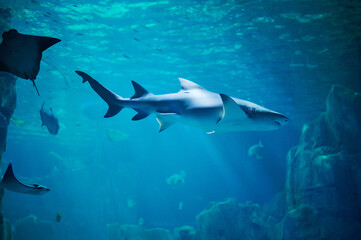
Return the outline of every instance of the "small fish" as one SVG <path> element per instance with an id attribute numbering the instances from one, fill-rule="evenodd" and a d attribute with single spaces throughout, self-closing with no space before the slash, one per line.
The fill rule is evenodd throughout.
<path id="1" fill-rule="evenodd" d="M 42 124 L 41 126 L 46 126 L 50 134 L 57 135 L 60 127 L 59 125 L 59 121 L 58 120 L 53 113 L 52 108 L 50 108 L 50 112 L 46 111 L 45 112 L 44 106 L 45 102 L 44 101 L 41 110 L 40 108 L 40 113 Z"/>
<path id="2" fill-rule="evenodd" d="M 168 178 L 167 177 L 166 181 L 168 185 L 175 188 L 178 187 L 182 186 L 185 182 L 185 177 L 186 175 L 184 171 L 183 172 L 182 170 L 180 174 L 174 174 Z"/>
<path id="3" fill-rule="evenodd" d="M 262 142 L 260 141 L 259 140 L 258 144 L 256 144 L 250 147 L 248 151 L 248 156 L 251 157 L 255 157 L 257 159 L 263 159 L 263 153 L 262 155 L 263 149 L 264 147 Z"/>
<path id="4" fill-rule="evenodd" d="M 117 142 L 122 141 L 128 138 L 127 134 L 125 134 L 125 133 L 115 129 L 107 129 L 107 137 L 109 141 L 113 142 Z"/>
<path id="5" fill-rule="evenodd" d="M 25 123 L 25 121 L 15 116 L 13 116 L 11 117 L 11 121 L 13 121 L 18 127 L 22 127 Z"/>
<path id="6" fill-rule="evenodd" d="M 128 198 L 127 201 L 127 205 L 129 208 L 133 208 L 136 204 L 136 203 L 132 198 Z"/>
<path id="7" fill-rule="evenodd" d="M 132 59 L 127 55 L 123 54 L 124 57 L 128 59 Z"/>
<path id="8" fill-rule="evenodd" d="M 62 216 L 61 212 L 57 212 L 55 220 L 56 222 L 60 222 L 62 217 Z"/>
<path id="9" fill-rule="evenodd" d="M 180 201 L 178 207 L 178 208 L 179 211 L 183 210 L 183 203 L 184 202 Z"/>
<path id="10" fill-rule="evenodd" d="M 133 40 L 138 41 L 136 42 L 140 42 L 140 40 L 139 39 L 134 37 Z"/>

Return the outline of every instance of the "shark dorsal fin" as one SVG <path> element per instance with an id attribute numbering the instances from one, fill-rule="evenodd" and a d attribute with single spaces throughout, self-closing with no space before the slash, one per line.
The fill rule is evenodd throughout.
<path id="1" fill-rule="evenodd" d="M 134 88 L 135 92 L 133 96 L 132 95 L 131 99 L 138 98 L 142 97 L 150 93 L 146 90 L 146 89 L 136 82 L 134 81 L 132 81 L 132 84 Z"/>
<path id="2" fill-rule="evenodd" d="M 179 79 L 181 86 L 182 90 L 186 90 L 185 91 L 192 89 L 204 89 L 204 88 L 197 84 L 191 81 L 181 78 L 179 78 Z"/>
<path id="3" fill-rule="evenodd" d="M 223 115 L 222 119 L 218 122 L 226 121 L 230 121 L 240 119 L 248 118 L 248 116 L 244 111 L 232 98 L 227 95 L 223 94 L 220 94 L 223 104 Z"/>

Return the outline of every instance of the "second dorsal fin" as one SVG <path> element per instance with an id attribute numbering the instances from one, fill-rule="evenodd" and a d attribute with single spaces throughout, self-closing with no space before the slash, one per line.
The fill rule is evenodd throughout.
<path id="1" fill-rule="evenodd" d="M 131 99 L 139 98 L 144 96 L 150 93 L 146 90 L 146 89 L 136 82 L 134 81 L 132 81 L 132 84 L 134 88 L 135 92 L 133 96 L 132 95 Z"/>

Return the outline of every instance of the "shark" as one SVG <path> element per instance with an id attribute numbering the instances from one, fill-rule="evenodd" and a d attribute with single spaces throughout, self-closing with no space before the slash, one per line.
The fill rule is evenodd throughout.
<path id="1" fill-rule="evenodd" d="M 53 45 L 61 41 L 60 39 L 49 37 L 29 35 L 19 33 L 16 29 L 11 29 L 2 34 L 3 41 L 0 45 L 0 71 L 8 72 L 18 77 L 25 79 L 30 79 L 33 83 L 33 84 L 39 96 L 39 92 L 35 84 L 35 80 L 40 69 L 40 64 L 42 56 L 42 52 L 44 51 Z"/>
<path id="2" fill-rule="evenodd" d="M 133 96 L 129 98 L 124 98 L 116 94 L 102 85 L 96 80 L 87 74 L 81 71 L 74 71 L 83 78 L 83 83 L 88 82 L 93 90 L 107 103 L 109 107 L 104 117 L 107 118 L 112 117 L 119 113 L 123 108 L 133 108 L 138 113 L 131 119 L 136 121 L 143 119 L 154 113 L 159 124 L 159 132 L 161 132 L 178 122 L 204 130 L 206 134 L 211 134 L 217 132 L 250 131 L 263 131 L 276 130 L 288 123 L 289 119 L 282 114 L 248 101 L 232 97 L 225 94 L 212 92 L 193 82 L 179 77 L 181 88 L 179 92 L 167 94 L 157 95 L 150 92 L 133 80 L 132 82 L 135 92 Z"/>
<path id="3" fill-rule="evenodd" d="M 19 181 L 15 176 L 13 172 L 12 164 L 10 163 L 8 166 L 6 171 L 0 183 L 0 187 L 1 186 L 8 190 L 15 192 L 34 195 L 42 195 L 50 191 L 50 189 L 44 186 L 37 184 L 25 184 Z"/>
<path id="4" fill-rule="evenodd" d="M 39 112 L 40 112 L 41 122 L 42 120 L 42 125 L 40 126 L 46 126 L 50 134 L 57 135 L 60 127 L 59 122 L 59 121 L 52 111 L 52 108 L 50 108 L 50 111 L 45 110 L 44 106 L 45 102 L 43 102 L 42 106 Z"/>

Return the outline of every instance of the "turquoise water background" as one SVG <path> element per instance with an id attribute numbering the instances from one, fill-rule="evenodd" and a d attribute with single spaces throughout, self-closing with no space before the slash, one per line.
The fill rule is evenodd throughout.
<path id="1" fill-rule="evenodd" d="M 267 202 L 284 188 L 286 169 L 286 154 L 291 147 L 297 144 L 303 124 L 317 117 L 325 108 L 325 100 L 332 84 L 338 83 L 356 91 L 361 91 L 360 56 L 360 16 L 356 14 L 361 4 L 351 1 L 105 1 L 16 1 L 5 3 L 12 7 L 11 28 L 17 29 L 20 33 L 55 37 L 63 40 L 44 52 L 40 72 L 36 81 L 41 97 L 37 96 L 30 81 L 17 79 L 18 100 L 14 116 L 26 121 L 22 127 L 12 122 L 9 127 L 6 153 L 3 158 L 3 169 L 11 161 L 16 175 L 32 179 L 52 189 L 49 193 L 40 197 L 7 192 L 3 200 L 3 215 L 13 221 L 32 214 L 43 220 L 53 221 L 59 210 L 62 214 L 61 224 L 56 225 L 57 231 L 67 237 L 71 235 L 79 239 L 106 239 L 106 224 L 117 222 L 124 224 L 137 224 L 142 217 L 145 227 L 162 227 L 171 229 L 183 225 L 195 225 L 195 218 L 210 202 L 233 198 L 239 201 Z M 253 102 L 284 114 L 290 118 L 290 123 L 278 130 L 269 132 L 246 132 L 206 134 L 202 131 L 178 123 L 160 134 L 154 115 L 138 122 L 130 120 L 136 112 L 127 108 L 111 119 L 102 118 L 108 108 L 88 85 L 82 83 L 75 70 L 86 72 L 120 96 L 129 97 L 134 94 L 130 80 L 135 80 L 155 95 L 176 92 L 180 89 L 178 77 L 189 79 L 211 91 L 223 93 Z M 41 124 L 39 111 L 44 100 L 59 119 L 61 128 L 57 136 L 50 135 Z M 248 149 L 260 140 L 264 143 L 263 159 L 255 159 L 248 156 Z M 166 178 L 185 171 L 185 183 L 178 187 L 168 186 Z M 115 130 L 119 139 L 111 141 L 107 136 L 108 130 Z"/>

